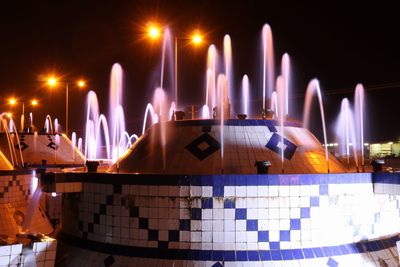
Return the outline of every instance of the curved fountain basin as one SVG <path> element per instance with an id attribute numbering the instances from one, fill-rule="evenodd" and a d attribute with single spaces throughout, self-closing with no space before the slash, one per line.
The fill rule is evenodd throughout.
<path id="1" fill-rule="evenodd" d="M 371 258 L 393 261 L 395 241 L 399 240 L 400 219 L 399 206 L 400 197 L 392 195 L 400 191 L 374 193 L 374 181 L 380 175 L 367 173 L 348 174 L 252 175 L 159 175 L 96 173 L 64 173 L 53 176 L 55 183 L 81 183 L 81 192 L 64 195 L 60 239 L 74 247 L 71 251 L 75 255 L 89 255 L 81 263 L 94 264 L 111 259 L 109 254 L 123 256 L 124 260 L 152 264 L 165 261 L 169 264 L 181 261 L 183 265 L 193 262 L 223 263 L 271 261 L 287 261 L 297 264 L 307 262 L 311 264 L 322 264 L 349 263 L 362 264 Z M 392 255 L 387 259 L 381 255 Z"/>

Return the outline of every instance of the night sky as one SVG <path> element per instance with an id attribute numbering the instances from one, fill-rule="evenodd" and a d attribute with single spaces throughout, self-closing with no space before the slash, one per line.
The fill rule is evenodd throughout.
<path id="1" fill-rule="evenodd" d="M 161 44 L 144 40 L 142 26 L 151 21 L 167 24 L 171 30 L 181 36 L 195 28 L 207 33 L 207 44 L 214 43 L 222 54 L 223 35 L 229 33 L 232 39 L 235 88 L 238 96 L 242 75 L 248 73 L 252 87 L 253 110 L 261 110 L 262 83 L 261 66 L 261 31 L 264 23 L 269 23 L 273 31 L 276 63 L 277 68 L 283 52 L 288 52 L 293 64 L 294 82 L 290 115 L 300 119 L 306 86 L 310 79 L 318 78 L 323 89 L 328 123 L 330 127 L 339 111 L 341 98 L 347 97 L 353 102 L 353 91 L 356 83 L 363 83 L 367 91 L 367 142 L 396 140 L 400 138 L 399 108 L 400 96 L 400 30 L 399 9 L 390 1 L 354 6 L 324 1 L 306 4 L 301 1 L 286 2 L 279 5 L 264 1 L 105 1 L 5 1 L 0 1 L 0 95 L 1 111 L 11 110 L 6 104 L 6 98 L 14 95 L 26 100 L 37 96 L 41 104 L 34 113 L 36 126 L 43 124 L 45 115 L 50 114 L 64 123 L 65 93 L 62 87 L 52 92 L 43 85 L 43 78 L 50 72 L 61 74 L 65 80 L 74 80 L 81 77 L 88 79 L 89 87 L 98 94 L 102 112 L 107 114 L 109 76 L 112 64 L 119 61 L 125 72 L 124 105 L 128 130 L 131 134 L 140 132 L 144 110 L 159 79 Z M 180 43 L 178 53 L 180 103 L 203 105 L 207 45 L 196 49 Z M 83 135 L 86 91 L 70 87 L 70 129 Z M 314 108 L 315 119 L 311 129 L 319 137 L 320 122 L 317 108 Z"/>

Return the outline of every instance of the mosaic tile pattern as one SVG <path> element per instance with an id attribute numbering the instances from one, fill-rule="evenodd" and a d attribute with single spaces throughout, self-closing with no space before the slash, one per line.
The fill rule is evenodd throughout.
<path id="1" fill-rule="evenodd" d="M 32 175 L 20 175 L 14 174 L 10 175 L 0 176 L 0 203 L 13 203 L 13 207 L 17 207 L 25 205 L 31 192 L 30 190 Z"/>
<path id="2" fill-rule="evenodd" d="M 369 175 L 353 175 L 323 175 L 229 176 L 208 176 L 188 177 L 187 183 L 182 176 L 182 185 L 148 185 L 154 181 L 146 177 L 142 182 L 139 175 L 134 177 L 136 184 L 107 184 L 83 183 L 83 193 L 66 195 L 64 232 L 88 240 L 129 246 L 164 249 L 185 249 L 205 251 L 219 251 L 228 258 L 232 250 L 236 252 L 235 259 L 261 258 L 261 254 L 248 251 L 267 251 L 270 258 L 307 257 L 308 253 L 314 257 L 332 256 L 341 253 L 340 245 L 349 244 L 348 248 L 343 247 L 343 251 L 353 250 L 351 243 L 395 234 L 400 227 L 399 205 L 400 197 L 385 195 L 374 195 Z M 375 250 L 374 243 L 365 247 L 361 251 Z M 68 218 L 74 218 L 77 212 L 78 222 Z"/>

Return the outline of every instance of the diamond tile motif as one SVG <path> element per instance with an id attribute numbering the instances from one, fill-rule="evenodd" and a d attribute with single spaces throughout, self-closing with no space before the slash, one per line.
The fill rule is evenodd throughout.
<path id="1" fill-rule="evenodd" d="M 219 150 L 221 146 L 220 143 L 207 133 L 204 133 L 189 144 L 185 148 L 200 160 L 202 160 L 206 158 L 215 152 Z"/>
<path id="2" fill-rule="evenodd" d="M 272 137 L 270 138 L 268 142 L 265 146 L 266 147 L 275 152 L 279 154 L 281 154 L 282 148 L 284 152 L 284 157 L 289 160 L 292 158 L 297 148 L 297 146 L 284 137 L 283 142 L 283 144 L 282 144 L 280 135 L 276 133 L 273 133 Z"/>

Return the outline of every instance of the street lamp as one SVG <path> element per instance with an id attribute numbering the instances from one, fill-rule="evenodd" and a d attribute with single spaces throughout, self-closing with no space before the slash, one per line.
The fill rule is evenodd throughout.
<path id="1" fill-rule="evenodd" d="M 24 127 L 25 111 L 25 101 L 21 101 L 22 107 L 21 122 L 21 131 L 24 131 Z M 8 104 L 11 106 L 16 106 L 18 104 L 18 100 L 16 98 L 12 97 L 8 99 Z M 37 99 L 34 98 L 29 101 L 30 105 L 34 107 L 38 105 L 39 103 Z"/>
<path id="2" fill-rule="evenodd" d="M 68 137 L 69 129 L 69 85 L 70 81 L 63 81 L 64 84 L 65 82 L 65 91 L 66 99 L 65 110 L 66 134 Z M 59 83 L 58 78 L 53 76 L 50 76 L 47 80 L 47 85 L 51 88 L 52 88 L 56 87 Z M 80 79 L 81 80 L 75 81 L 76 87 L 81 88 L 82 88 L 86 87 L 86 83 L 84 80 Z"/>
<path id="3" fill-rule="evenodd" d="M 174 67 L 175 81 L 174 85 L 175 97 L 175 104 L 177 108 L 178 106 L 178 40 L 187 40 L 189 39 L 194 46 L 200 46 L 202 43 L 203 39 L 202 35 L 199 31 L 195 31 L 190 37 L 191 38 L 183 37 L 179 37 L 175 36 L 174 43 L 175 48 L 174 59 Z"/>
<path id="4" fill-rule="evenodd" d="M 178 41 L 181 40 L 189 41 L 195 46 L 200 46 L 203 42 L 203 36 L 200 31 L 196 30 L 196 32 L 195 30 L 191 36 L 180 37 L 176 36 L 175 35 L 174 42 L 174 81 L 175 79 L 174 86 L 175 100 L 175 105 L 178 106 Z M 162 32 L 160 28 L 154 24 L 149 24 L 147 28 L 147 36 L 152 40 L 160 39 Z"/>

